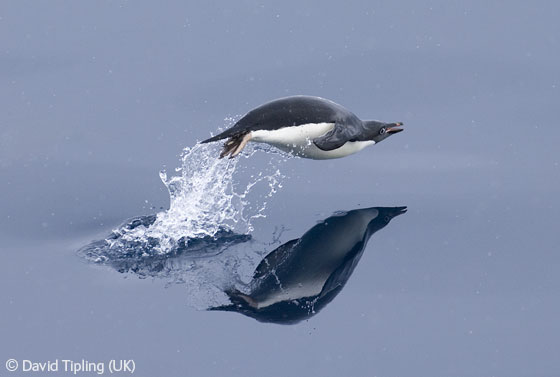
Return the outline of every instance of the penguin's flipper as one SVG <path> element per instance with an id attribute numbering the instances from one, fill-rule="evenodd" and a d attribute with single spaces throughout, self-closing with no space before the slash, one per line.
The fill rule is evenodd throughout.
<path id="1" fill-rule="evenodd" d="M 299 238 L 288 241 L 271 252 L 261 261 L 257 267 L 254 272 L 253 278 L 256 279 L 262 278 L 271 273 L 281 264 L 288 258 L 293 250 L 295 245 L 299 240 Z"/>
<path id="2" fill-rule="evenodd" d="M 318 148 L 324 151 L 328 151 L 333 150 L 339 148 L 349 141 L 356 137 L 351 133 L 351 129 L 343 126 L 338 123 L 336 123 L 333 129 L 324 135 L 314 139 L 313 142 Z"/>

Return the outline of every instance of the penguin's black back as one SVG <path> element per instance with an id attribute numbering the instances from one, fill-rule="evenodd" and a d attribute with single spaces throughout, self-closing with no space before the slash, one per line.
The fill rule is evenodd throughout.
<path id="1" fill-rule="evenodd" d="M 340 105 L 328 100 L 319 97 L 309 96 L 292 96 L 271 101 L 252 110 L 245 115 L 232 127 L 218 135 L 203 141 L 202 143 L 210 142 L 222 139 L 228 137 L 233 137 L 257 130 L 275 130 L 286 127 L 295 126 L 312 123 L 330 123 L 341 122 L 352 123 L 361 122 L 358 117 Z"/>

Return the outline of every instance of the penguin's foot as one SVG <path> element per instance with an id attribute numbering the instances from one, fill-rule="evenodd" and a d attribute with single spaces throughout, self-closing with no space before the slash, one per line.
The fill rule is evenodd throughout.
<path id="1" fill-rule="evenodd" d="M 229 138 L 224 144 L 223 149 L 219 157 L 220 159 L 228 155 L 230 159 L 236 157 L 243 149 L 246 145 L 251 139 L 251 133 L 250 132 L 243 134 L 234 136 Z"/>

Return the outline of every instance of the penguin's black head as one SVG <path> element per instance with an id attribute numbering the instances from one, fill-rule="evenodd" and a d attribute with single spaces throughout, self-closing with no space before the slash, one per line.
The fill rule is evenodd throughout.
<path id="1" fill-rule="evenodd" d="M 395 217 L 403 214 L 407 212 L 407 206 L 403 206 L 401 207 L 373 207 L 378 210 L 378 215 L 373 219 L 372 219 L 368 225 L 368 230 L 370 233 L 370 235 L 383 228 Z"/>
<path id="2" fill-rule="evenodd" d="M 378 121 L 364 121 L 363 123 L 367 136 L 367 140 L 372 140 L 378 143 L 388 137 L 399 132 L 403 131 L 402 127 L 403 123 L 401 122 L 390 123 L 386 123 Z"/>

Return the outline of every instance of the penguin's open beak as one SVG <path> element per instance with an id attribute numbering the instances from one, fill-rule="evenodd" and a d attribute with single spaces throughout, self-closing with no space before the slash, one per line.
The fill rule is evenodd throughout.
<path id="1" fill-rule="evenodd" d="M 385 131 L 389 134 L 395 134 L 404 130 L 403 129 L 398 127 L 402 127 L 403 123 L 401 122 L 395 122 L 397 123 L 392 123 L 387 126 L 387 131 Z"/>

